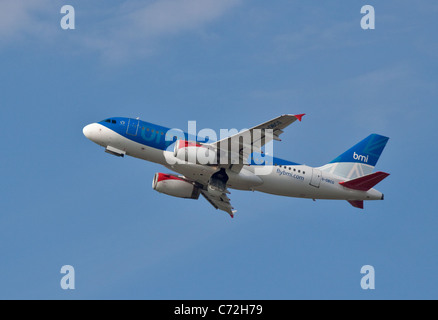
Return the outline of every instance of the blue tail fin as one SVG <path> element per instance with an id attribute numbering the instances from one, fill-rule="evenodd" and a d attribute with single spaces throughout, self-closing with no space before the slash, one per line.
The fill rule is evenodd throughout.
<path id="1" fill-rule="evenodd" d="M 389 138 L 376 134 L 372 134 L 363 140 L 347 151 L 329 163 L 349 162 L 358 163 L 363 163 L 375 167 L 376 164 L 386 145 Z"/>
<path id="2" fill-rule="evenodd" d="M 353 179 L 372 173 L 389 139 L 390 138 L 376 134 L 372 134 L 348 150 L 320 169 L 337 175 L 344 178 Z"/>

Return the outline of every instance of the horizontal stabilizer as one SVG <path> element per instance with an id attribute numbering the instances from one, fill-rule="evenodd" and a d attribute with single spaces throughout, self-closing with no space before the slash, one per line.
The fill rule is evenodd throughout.
<path id="1" fill-rule="evenodd" d="M 348 200 L 348 201 L 353 207 L 361 209 L 364 209 L 364 201 L 360 200 Z"/>
<path id="2" fill-rule="evenodd" d="M 389 174 L 384 172 L 377 172 L 365 176 L 348 181 L 343 182 L 339 182 L 341 185 L 350 189 L 358 190 L 363 191 L 368 191 L 384 179 L 389 176 Z"/>

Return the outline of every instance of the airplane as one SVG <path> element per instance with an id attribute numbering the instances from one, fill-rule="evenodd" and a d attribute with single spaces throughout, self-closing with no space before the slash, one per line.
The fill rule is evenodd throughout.
<path id="1" fill-rule="evenodd" d="M 265 152 L 267 146 L 275 141 L 282 141 L 279 137 L 285 128 L 297 120 L 301 121 L 304 114 L 293 115 L 285 114 L 247 130 L 243 130 L 218 141 L 211 142 L 205 137 L 181 132 L 137 119 L 119 117 L 109 118 L 99 122 L 90 124 L 83 128 L 83 134 L 91 141 L 105 148 L 106 153 L 119 157 L 130 156 L 159 164 L 176 173 L 156 173 L 153 179 L 152 188 L 161 193 L 179 198 L 198 199 L 201 195 L 215 208 L 226 212 L 233 218 L 236 212 L 228 196 L 231 189 L 254 191 L 288 197 L 319 199 L 346 200 L 355 208 L 363 209 L 365 200 L 384 200 L 384 195 L 373 187 L 390 175 L 382 171 L 373 172 L 379 158 L 390 138 L 373 133 L 346 151 L 329 163 L 319 167 L 311 167 L 275 157 Z M 203 162 L 195 156 L 203 153 L 215 161 Z M 244 140 L 249 136 L 251 140 Z"/>

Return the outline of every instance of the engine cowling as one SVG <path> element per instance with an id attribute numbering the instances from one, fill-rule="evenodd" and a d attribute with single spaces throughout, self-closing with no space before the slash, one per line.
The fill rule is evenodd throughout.
<path id="1" fill-rule="evenodd" d="M 178 140 L 175 144 L 174 152 L 174 156 L 180 160 L 185 161 L 190 163 L 203 164 L 217 164 L 217 150 L 213 148 L 198 144 L 199 143 L 188 141 L 182 140 Z"/>
<path id="2" fill-rule="evenodd" d="M 153 189 L 161 193 L 176 197 L 190 199 L 198 199 L 200 194 L 200 189 L 191 183 L 185 180 L 175 176 L 167 174 L 161 173 L 156 173 L 154 177 L 152 185 Z"/>

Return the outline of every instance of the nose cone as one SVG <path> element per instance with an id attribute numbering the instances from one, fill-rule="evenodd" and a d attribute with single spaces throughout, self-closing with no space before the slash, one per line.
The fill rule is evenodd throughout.
<path id="1" fill-rule="evenodd" d="M 83 129 L 83 133 L 85 137 L 91 140 L 93 129 L 93 124 L 92 124 L 85 126 Z"/>
<path id="2" fill-rule="evenodd" d="M 85 137 L 94 142 L 100 144 L 100 143 L 102 139 L 102 130 L 101 125 L 97 124 L 99 123 L 94 123 L 89 125 L 88 125 L 83 128 L 83 133 Z"/>

